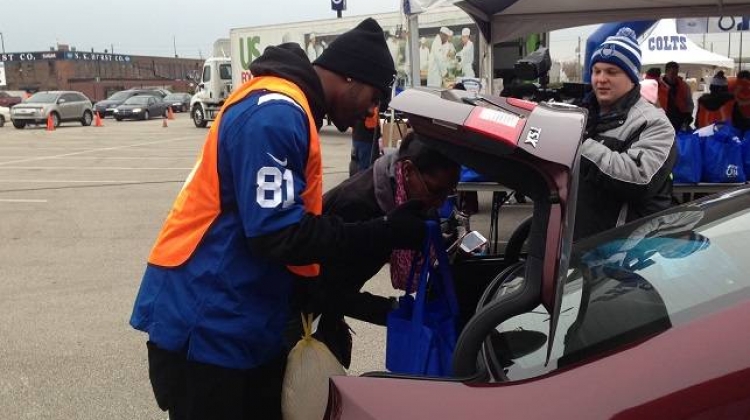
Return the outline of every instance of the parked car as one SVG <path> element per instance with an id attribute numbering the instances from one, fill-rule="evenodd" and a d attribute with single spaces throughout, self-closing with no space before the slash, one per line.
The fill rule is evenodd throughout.
<path id="1" fill-rule="evenodd" d="M 106 99 L 95 103 L 94 108 L 95 112 L 98 112 L 101 117 L 112 116 L 114 109 L 131 97 L 138 95 L 151 95 L 158 96 L 159 94 L 151 90 L 135 89 L 130 89 L 116 92 Z"/>
<path id="2" fill-rule="evenodd" d="M 174 112 L 186 112 L 189 110 L 190 104 L 191 95 L 186 93 L 171 93 L 164 98 L 163 101 L 172 107 Z"/>
<path id="3" fill-rule="evenodd" d="M 0 127 L 3 127 L 6 122 L 11 120 L 10 113 L 10 108 L 4 106 L 0 106 Z"/>
<path id="4" fill-rule="evenodd" d="M 55 128 L 63 122 L 78 121 L 84 126 L 91 125 L 93 118 L 93 111 L 91 102 L 82 93 L 74 91 L 45 91 L 36 93 L 20 104 L 14 106 L 11 110 L 11 117 L 14 127 L 21 129 L 28 124 L 46 124 L 49 115 Z"/>
<path id="5" fill-rule="evenodd" d="M 581 109 L 563 104 L 542 104 L 450 90 L 431 92 L 408 90 L 395 97 L 390 105 L 407 117 L 418 136 L 433 147 L 533 200 L 534 216 L 526 236 L 528 251 L 519 259 L 500 254 L 453 262 L 454 283 L 461 311 L 467 311 L 452 359 L 452 375 L 441 379 L 374 371 L 359 377 L 331 377 L 326 419 L 441 419 L 474 418 L 545 419 L 744 418 L 749 414 L 750 334 L 745 333 L 750 316 L 750 259 L 745 246 L 750 240 L 750 185 L 675 207 L 572 244 L 569 235 L 574 223 L 580 139 L 569 132 L 576 124 L 561 118 L 573 118 Z"/>
<path id="6" fill-rule="evenodd" d="M 135 90 L 144 91 L 151 94 L 155 94 L 160 97 L 163 98 L 167 96 L 172 93 L 168 90 L 163 88 L 141 88 L 139 89 L 132 89 L 130 90 Z"/>
<path id="7" fill-rule="evenodd" d="M 113 114 L 114 118 L 118 121 L 125 119 L 136 119 L 147 120 L 155 116 L 165 116 L 167 112 L 167 104 L 158 97 L 151 95 L 138 95 L 130 98 L 114 109 Z"/>
<path id="8" fill-rule="evenodd" d="M 23 99 L 21 97 L 12 95 L 4 91 L 0 91 L 0 107 L 6 107 L 10 108 L 17 104 L 22 102 Z"/>

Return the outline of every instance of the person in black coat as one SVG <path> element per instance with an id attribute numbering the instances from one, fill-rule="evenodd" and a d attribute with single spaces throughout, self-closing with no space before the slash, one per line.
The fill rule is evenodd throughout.
<path id="1" fill-rule="evenodd" d="M 413 133 L 408 133 L 403 140 L 399 150 L 382 156 L 367 170 L 360 172 L 324 194 L 323 213 L 328 216 L 337 216 L 349 223 L 383 217 L 392 209 L 404 202 L 415 200 L 422 204 L 426 213 L 435 212 L 450 194 L 454 192 L 460 176 L 460 166 L 449 158 L 430 148 Z M 392 282 L 396 288 L 403 288 L 413 254 L 409 251 L 386 251 L 376 254 L 361 254 L 341 263 L 322 264 L 320 277 L 314 283 L 304 279 L 306 289 L 302 290 L 305 310 L 322 314 L 316 337 L 328 345 L 344 366 L 349 367 L 351 338 L 343 319 L 344 315 L 378 325 L 385 325 L 388 313 L 395 308 L 397 300 L 360 291 L 364 284 L 378 273 L 387 263 L 391 264 Z"/>

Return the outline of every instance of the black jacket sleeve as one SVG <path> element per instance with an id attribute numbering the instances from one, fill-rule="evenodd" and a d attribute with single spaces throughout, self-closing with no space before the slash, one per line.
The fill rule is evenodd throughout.
<path id="1" fill-rule="evenodd" d="M 322 263 L 340 261 L 344 261 L 358 255 L 362 255 L 387 247 L 395 247 L 397 242 L 385 218 L 379 218 L 364 222 L 356 223 L 346 223 L 341 219 L 335 216 L 315 216 L 308 213 L 300 222 L 278 231 L 265 235 L 247 239 L 252 252 L 273 261 L 290 265 L 304 265 L 314 263 Z"/>

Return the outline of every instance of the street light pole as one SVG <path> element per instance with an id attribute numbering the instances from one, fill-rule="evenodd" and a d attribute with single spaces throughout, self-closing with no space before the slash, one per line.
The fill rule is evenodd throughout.
<path id="1" fill-rule="evenodd" d="M 4 33 L 0 32 L 0 44 L 2 49 L 2 53 L 5 54 L 4 39 L 3 34 Z"/>

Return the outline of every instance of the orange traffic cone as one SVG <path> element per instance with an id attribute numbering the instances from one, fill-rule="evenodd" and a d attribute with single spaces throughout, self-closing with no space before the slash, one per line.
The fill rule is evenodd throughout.
<path id="1" fill-rule="evenodd" d="M 163 128 L 167 128 L 168 127 L 167 118 L 168 117 L 164 117 L 163 120 L 162 128 L 163 126 Z"/>
<path id="2" fill-rule="evenodd" d="M 102 127 L 103 125 L 99 112 L 96 112 L 95 115 L 95 127 Z"/>
<path id="3" fill-rule="evenodd" d="M 54 121 L 52 115 L 52 113 L 51 112 L 48 116 L 46 124 L 46 130 L 49 131 L 53 131 L 55 130 L 55 126 Z"/>
<path id="4" fill-rule="evenodd" d="M 173 120 L 175 119 L 172 107 L 170 105 L 168 108 L 168 118 L 169 120 Z"/>

